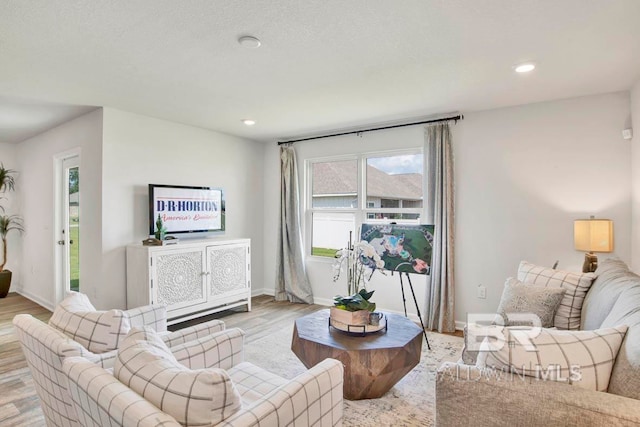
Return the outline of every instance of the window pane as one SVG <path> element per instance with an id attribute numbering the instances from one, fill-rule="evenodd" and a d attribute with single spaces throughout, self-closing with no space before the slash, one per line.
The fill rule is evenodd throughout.
<path id="1" fill-rule="evenodd" d="M 358 171 L 357 160 L 353 160 L 324 162 L 312 163 L 311 167 L 312 193 L 312 208 L 358 208 L 357 190 L 358 182 Z"/>
<path id="2" fill-rule="evenodd" d="M 347 246 L 350 231 L 355 237 L 355 215 L 352 213 L 346 213 L 314 212 L 312 223 L 312 255 L 334 257 L 337 250 L 341 249 Z"/>
<path id="3" fill-rule="evenodd" d="M 420 224 L 420 214 L 416 213 L 381 213 L 367 212 L 367 222 L 388 222 L 392 221 L 400 223 L 411 223 Z"/>
<path id="4" fill-rule="evenodd" d="M 79 189 L 80 185 L 79 180 L 79 167 L 73 167 L 68 169 L 69 195 L 69 214 L 68 212 L 69 223 L 67 228 L 69 235 L 69 267 L 70 277 L 69 290 L 78 292 L 80 290 L 79 286 L 79 241 L 80 226 L 79 209 Z"/>
<path id="5" fill-rule="evenodd" d="M 410 155 L 400 155 L 381 157 L 372 157 L 367 159 L 366 187 L 367 191 L 367 207 L 380 208 L 421 208 L 423 204 L 423 190 L 422 186 L 423 176 L 423 154 L 412 154 Z"/>

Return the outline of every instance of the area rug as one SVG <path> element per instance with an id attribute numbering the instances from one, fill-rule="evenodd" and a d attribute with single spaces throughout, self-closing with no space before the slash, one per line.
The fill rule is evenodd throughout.
<path id="1" fill-rule="evenodd" d="M 381 398 L 355 401 L 345 400 L 344 413 L 344 426 L 433 426 L 435 417 L 435 372 L 443 361 L 457 361 L 460 357 L 463 339 L 459 337 L 434 333 L 428 333 L 431 350 L 427 350 L 426 343 L 423 343 L 421 362 Z M 245 360 L 288 379 L 295 377 L 306 369 L 290 349 L 293 325 L 290 327 L 246 344 L 245 349 Z"/>

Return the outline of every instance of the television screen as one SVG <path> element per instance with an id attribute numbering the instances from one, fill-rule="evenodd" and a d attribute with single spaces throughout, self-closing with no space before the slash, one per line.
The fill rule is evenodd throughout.
<path id="1" fill-rule="evenodd" d="M 432 259 L 432 252 L 434 225 L 372 224 L 362 224 L 361 231 L 361 239 L 370 243 L 385 263 L 384 270 L 421 274 L 430 274 L 430 267 Z"/>
<path id="2" fill-rule="evenodd" d="M 225 231 L 225 203 L 223 191 L 219 188 L 149 184 L 149 234 L 153 235 L 156 231 L 156 221 L 159 215 L 168 234 Z"/>

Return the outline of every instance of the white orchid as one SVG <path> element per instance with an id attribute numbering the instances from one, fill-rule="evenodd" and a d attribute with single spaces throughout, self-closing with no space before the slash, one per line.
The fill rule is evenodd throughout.
<path id="1" fill-rule="evenodd" d="M 366 288 L 373 274 L 376 270 L 380 270 L 381 274 L 385 274 L 382 270 L 385 264 L 373 246 L 366 241 L 360 241 L 336 252 L 336 260 L 333 266 L 334 275 L 332 279 L 336 282 L 346 267 L 347 271 L 347 284 L 348 296 L 358 292 L 360 288 Z"/>

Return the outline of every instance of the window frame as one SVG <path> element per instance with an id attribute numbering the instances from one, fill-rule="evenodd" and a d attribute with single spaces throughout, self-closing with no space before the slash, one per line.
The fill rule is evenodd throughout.
<path id="1" fill-rule="evenodd" d="M 303 205 L 304 213 L 304 238 L 305 256 L 315 260 L 327 260 L 333 262 L 331 258 L 323 256 L 312 255 L 313 247 L 313 214 L 317 212 L 353 213 L 356 232 L 360 225 L 364 223 L 384 224 L 389 222 L 416 224 L 424 221 L 426 213 L 426 162 L 424 158 L 424 151 L 422 147 L 366 152 L 345 155 L 311 158 L 304 160 L 304 201 Z M 422 208 L 369 208 L 367 201 L 367 162 L 369 158 L 398 156 L 415 154 L 423 155 L 422 182 Z M 313 207 L 313 164 L 318 163 L 344 161 L 357 160 L 357 181 L 356 208 L 342 207 Z M 368 214 L 378 214 L 376 213 L 391 214 L 395 213 L 402 214 L 418 214 L 421 221 L 390 219 L 378 219 L 368 218 Z"/>

